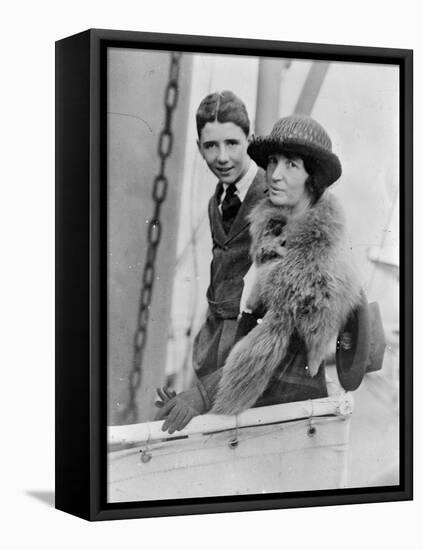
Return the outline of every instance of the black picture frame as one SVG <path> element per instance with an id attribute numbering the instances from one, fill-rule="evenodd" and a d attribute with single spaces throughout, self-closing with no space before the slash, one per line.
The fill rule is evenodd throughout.
<path id="1" fill-rule="evenodd" d="M 56 42 L 56 410 L 56 508 L 91 521 L 100 520 L 286 508 L 410 500 L 413 495 L 412 457 L 413 453 L 412 297 L 412 245 L 413 82 L 413 50 L 269 41 L 92 29 Z M 279 57 L 311 58 L 317 60 L 347 61 L 398 65 L 400 73 L 400 294 L 400 484 L 395 486 L 279 494 L 252 495 L 110 504 L 106 499 L 107 412 L 106 407 L 106 340 L 107 336 L 106 297 L 107 290 L 105 250 L 106 206 L 106 125 L 105 120 L 107 47 L 129 48 Z"/>

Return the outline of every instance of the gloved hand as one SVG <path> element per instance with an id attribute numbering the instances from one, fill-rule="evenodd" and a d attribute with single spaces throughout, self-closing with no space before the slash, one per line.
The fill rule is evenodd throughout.
<path id="1" fill-rule="evenodd" d="M 155 401 L 155 406 L 159 407 L 159 408 L 163 407 L 165 403 L 166 403 L 170 400 L 177 395 L 176 392 L 165 387 L 161 388 L 156 388 L 157 393 L 160 398 L 160 402 L 159 400 Z"/>
<path id="2" fill-rule="evenodd" d="M 176 431 L 182 430 L 190 421 L 194 417 L 204 413 L 206 408 L 204 400 L 197 386 L 179 394 L 170 391 L 164 388 L 156 390 L 161 400 L 154 403 L 160 409 L 157 414 L 155 420 L 165 420 L 162 427 L 162 431 L 167 431 L 171 434 Z"/>

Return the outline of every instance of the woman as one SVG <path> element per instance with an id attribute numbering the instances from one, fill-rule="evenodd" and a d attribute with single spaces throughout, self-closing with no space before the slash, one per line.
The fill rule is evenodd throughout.
<path id="1" fill-rule="evenodd" d="M 246 318 L 263 317 L 232 349 L 222 369 L 200 380 L 196 389 L 175 396 L 160 391 L 161 402 L 156 403 L 163 408 L 164 430 L 181 429 L 195 415 L 209 410 L 213 413 L 235 414 L 253 406 L 327 396 L 322 362 L 328 353 L 329 344 L 336 336 L 350 313 L 360 303 L 361 291 L 346 245 L 344 216 L 338 200 L 326 190 L 341 176 L 341 163 L 332 150 L 331 140 L 321 125 L 308 116 L 291 116 L 278 120 L 269 136 L 253 139 L 248 148 L 249 156 L 266 171 L 268 194 L 250 213 L 251 254 L 257 269 L 256 281 L 247 302 L 248 311 L 244 313 L 240 323 L 241 330 Z"/>

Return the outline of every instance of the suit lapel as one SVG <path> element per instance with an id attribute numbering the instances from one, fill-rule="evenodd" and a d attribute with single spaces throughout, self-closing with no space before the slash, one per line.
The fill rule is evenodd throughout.
<path id="1" fill-rule="evenodd" d="M 259 169 L 252 183 L 249 188 L 236 217 L 232 225 L 228 234 L 224 232 L 219 211 L 218 213 L 220 220 L 220 224 L 224 237 L 224 242 L 227 242 L 231 240 L 237 235 L 249 224 L 248 215 L 255 204 L 264 196 L 265 188 L 265 179 L 263 171 Z"/>

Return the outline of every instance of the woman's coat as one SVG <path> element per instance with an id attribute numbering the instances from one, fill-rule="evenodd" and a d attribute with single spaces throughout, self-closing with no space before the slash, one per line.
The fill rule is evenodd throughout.
<path id="1" fill-rule="evenodd" d="M 273 205 L 266 196 L 252 211 L 250 230 L 252 241 L 251 254 L 258 268 L 259 293 L 267 311 L 261 322 L 232 348 L 223 368 L 212 413 L 235 414 L 252 406 L 264 392 L 275 370 L 287 354 L 291 339 L 294 335 L 304 342 L 307 351 L 309 374 L 315 376 L 328 351 L 329 344 L 339 331 L 350 313 L 359 304 L 361 288 L 354 270 L 346 241 L 344 216 L 340 204 L 330 192 L 326 191 L 317 203 L 296 217 L 288 218 L 286 208 Z"/>

